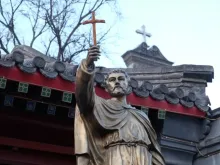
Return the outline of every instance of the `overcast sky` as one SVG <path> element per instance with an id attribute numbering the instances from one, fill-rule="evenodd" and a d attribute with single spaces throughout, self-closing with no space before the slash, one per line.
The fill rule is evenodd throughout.
<path id="1" fill-rule="evenodd" d="M 127 51 L 136 47 L 143 41 L 142 36 L 135 33 L 135 30 L 139 28 L 144 24 L 148 32 L 152 34 L 152 37 L 147 39 L 147 43 L 151 46 L 154 45 L 158 46 L 161 51 L 166 58 L 174 63 L 174 65 L 187 64 L 210 65 L 214 66 L 215 73 L 213 82 L 209 83 L 206 91 L 208 96 L 209 96 L 212 104 L 212 110 L 220 106 L 219 100 L 220 90 L 220 60 L 217 59 L 220 54 L 220 0 L 134 0 L 119 0 L 119 9 L 121 12 L 123 17 L 116 25 L 112 32 L 114 41 L 106 46 L 111 51 L 108 55 L 109 59 L 103 57 L 98 64 L 107 67 L 126 67 L 121 57 L 121 55 Z M 99 11 L 98 16 L 103 18 L 106 20 L 106 24 L 109 25 L 114 21 L 111 17 L 110 11 L 106 10 Z M 105 25 L 96 25 L 100 27 Z"/>

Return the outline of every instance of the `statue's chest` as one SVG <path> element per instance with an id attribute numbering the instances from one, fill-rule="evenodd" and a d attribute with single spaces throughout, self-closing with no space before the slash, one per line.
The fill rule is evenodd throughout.
<path id="1" fill-rule="evenodd" d="M 143 126 L 141 122 L 136 119 L 133 115 L 128 115 L 127 122 L 119 131 L 120 136 L 124 139 L 130 140 L 143 139 L 146 134 L 147 134 L 144 127 Z"/>
<path id="2" fill-rule="evenodd" d="M 119 129 L 108 133 L 105 137 L 105 145 L 108 145 L 112 143 L 119 142 L 123 142 L 121 141 L 128 142 L 135 142 L 140 141 L 144 142 L 148 144 L 150 143 L 149 140 L 148 135 L 144 127 L 141 122 L 140 122 L 132 115 L 128 115 L 126 124 L 124 124 L 124 126 Z"/>

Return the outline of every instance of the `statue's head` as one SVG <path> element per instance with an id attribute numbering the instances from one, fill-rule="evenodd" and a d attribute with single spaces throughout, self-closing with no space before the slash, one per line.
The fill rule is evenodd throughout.
<path id="1" fill-rule="evenodd" d="M 106 77 L 106 91 L 113 97 L 119 97 L 127 95 L 128 87 L 130 79 L 127 73 L 124 71 L 120 69 L 116 70 L 114 70 L 108 73 Z"/>

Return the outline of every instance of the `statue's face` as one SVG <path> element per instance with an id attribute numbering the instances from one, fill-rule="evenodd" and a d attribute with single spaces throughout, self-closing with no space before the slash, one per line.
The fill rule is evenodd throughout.
<path id="1" fill-rule="evenodd" d="M 106 88 L 109 93 L 112 97 L 118 97 L 126 95 L 127 90 L 128 86 L 128 80 L 125 75 L 124 73 L 111 73 L 106 81 Z"/>

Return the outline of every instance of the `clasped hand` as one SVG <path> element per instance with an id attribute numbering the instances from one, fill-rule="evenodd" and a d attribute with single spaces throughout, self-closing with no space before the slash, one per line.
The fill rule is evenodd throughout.
<path id="1" fill-rule="evenodd" d="M 87 66 L 93 65 L 95 61 L 97 61 L 100 57 L 100 55 L 99 46 L 93 46 L 89 48 L 86 60 L 87 64 Z"/>

